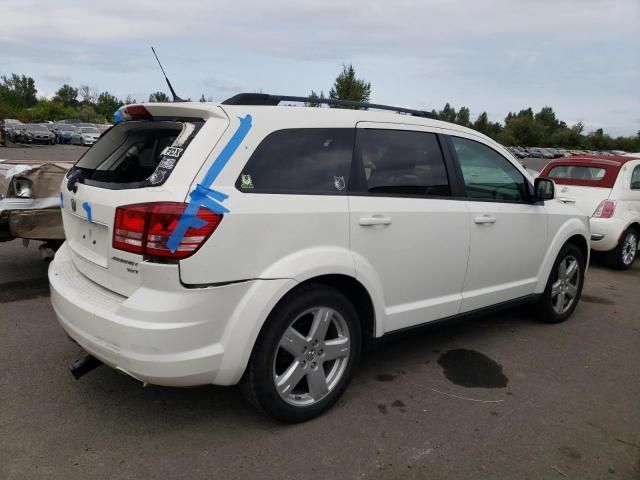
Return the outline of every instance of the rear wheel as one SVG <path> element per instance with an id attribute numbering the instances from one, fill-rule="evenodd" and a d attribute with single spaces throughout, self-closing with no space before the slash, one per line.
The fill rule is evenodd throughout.
<path id="1" fill-rule="evenodd" d="M 317 417 L 329 409 L 340 398 L 351 378 L 360 353 L 361 343 L 360 325 L 357 313 L 350 301 L 335 289 L 322 285 L 305 287 L 284 300 L 274 309 L 261 332 L 255 346 L 241 386 L 248 400 L 272 418 L 286 423 L 297 423 Z"/>
<path id="2" fill-rule="evenodd" d="M 538 319 L 546 323 L 559 323 L 569 318 L 575 309 L 580 298 L 584 282 L 585 260 L 581 250 L 573 244 L 565 244 L 560 251 L 551 272 L 544 292 L 537 305 Z"/>
<path id="3" fill-rule="evenodd" d="M 606 257 L 608 265 L 615 269 L 624 270 L 631 268 L 637 254 L 639 238 L 638 232 L 633 228 L 629 228 L 624 232 L 618 245 L 615 249 L 607 253 L 607 257 Z"/>

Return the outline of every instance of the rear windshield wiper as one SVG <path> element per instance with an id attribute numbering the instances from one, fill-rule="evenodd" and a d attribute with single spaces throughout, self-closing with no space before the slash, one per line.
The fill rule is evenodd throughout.
<path id="1" fill-rule="evenodd" d="M 76 171 L 72 173 L 67 182 L 67 188 L 69 191 L 73 191 L 75 194 L 77 191 L 77 187 L 76 183 L 79 181 L 85 180 L 84 179 L 83 173 L 81 169 L 77 169 Z"/>

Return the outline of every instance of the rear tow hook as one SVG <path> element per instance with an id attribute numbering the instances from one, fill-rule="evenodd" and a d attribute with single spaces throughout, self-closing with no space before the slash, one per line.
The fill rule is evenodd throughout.
<path id="1" fill-rule="evenodd" d="M 78 380 L 83 376 L 103 364 L 101 361 L 91 355 L 88 355 L 83 358 L 76 361 L 70 365 L 69 369 L 72 375 Z"/>

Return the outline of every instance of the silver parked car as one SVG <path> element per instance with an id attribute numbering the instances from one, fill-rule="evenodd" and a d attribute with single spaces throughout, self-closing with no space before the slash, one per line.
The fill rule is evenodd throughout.
<path id="1" fill-rule="evenodd" d="M 100 133 L 98 129 L 92 126 L 84 126 L 75 128 L 77 129 L 72 134 L 70 140 L 70 144 L 76 144 L 86 146 L 90 146 L 94 144 L 98 139 L 100 137 Z"/>

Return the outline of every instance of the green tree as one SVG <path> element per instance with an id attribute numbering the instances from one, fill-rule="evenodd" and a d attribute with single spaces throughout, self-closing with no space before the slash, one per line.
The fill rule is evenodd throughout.
<path id="1" fill-rule="evenodd" d="M 446 103 L 446 104 L 443 109 L 438 114 L 439 119 L 448 122 L 454 123 L 456 119 L 456 112 L 455 108 L 451 107 L 449 103 Z"/>
<path id="2" fill-rule="evenodd" d="M 545 128 L 550 135 L 559 128 L 561 123 L 556 117 L 555 113 L 551 107 L 545 106 L 539 112 L 535 114 L 534 119 L 537 122 Z"/>
<path id="3" fill-rule="evenodd" d="M 363 79 L 356 78 L 356 74 L 352 65 L 347 66 L 343 65 L 342 71 L 335 80 L 334 84 L 329 93 L 329 97 L 332 99 L 347 100 L 359 102 L 367 102 L 370 100 L 371 92 L 371 84 Z"/>
<path id="4" fill-rule="evenodd" d="M 106 123 L 106 119 L 102 116 L 96 112 L 92 106 L 88 104 L 84 104 L 78 109 L 77 114 L 77 118 L 84 122 L 93 123 Z M 111 114 L 110 116 L 107 118 L 111 118 Z"/>
<path id="5" fill-rule="evenodd" d="M 310 102 L 305 103 L 305 106 L 312 107 L 320 107 L 322 103 L 312 101 L 315 100 L 320 100 L 325 99 L 325 95 L 321 89 L 320 94 L 319 96 L 313 89 L 309 95 L 309 98 L 312 99 Z"/>
<path id="6" fill-rule="evenodd" d="M 116 110 L 123 106 L 124 102 L 108 92 L 104 91 L 98 95 L 95 109 L 97 113 L 103 117 L 107 118 L 111 118 Z"/>
<path id="7" fill-rule="evenodd" d="M 488 116 L 486 112 L 482 112 L 477 118 L 475 122 L 473 123 L 471 128 L 484 134 L 488 136 L 490 129 L 490 123 L 488 119 Z"/>
<path id="8" fill-rule="evenodd" d="M 19 76 L 13 72 L 9 78 L 3 75 L 0 79 L 0 102 L 1 102 L 18 109 L 23 109 L 31 107 L 37 103 L 37 90 L 35 86 L 35 82 L 33 78 L 23 75 Z"/>
<path id="9" fill-rule="evenodd" d="M 535 121 L 531 109 L 523 110 L 515 117 L 505 124 L 502 137 L 504 139 L 509 139 L 517 145 L 532 146 L 539 146 L 544 137 L 545 133 L 544 127 Z"/>
<path id="10" fill-rule="evenodd" d="M 466 107 L 461 107 L 456 114 L 455 123 L 462 126 L 469 127 L 470 125 L 470 112 L 468 108 Z"/>
<path id="11" fill-rule="evenodd" d="M 87 105 L 95 105 L 97 100 L 98 94 L 95 88 L 85 84 L 80 85 L 78 93 L 81 99 L 81 103 Z"/>
<path id="12" fill-rule="evenodd" d="M 53 121 L 69 118 L 74 118 L 77 116 L 77 112 L 75 108 L 65 105 L 60 101 L 55 99 L 53 100 L 42 99 L 37 104 L 37 105 L 27 111 L 30 117 L 29 120 L 36 119 L 52 120 Z"/>
<path id="13" fill-rule="evenodd" d="M 71 86 L 67 84 L 65 84 L 58 89 L 53 99 L 54 100 L 59 102 L 68 107 L 77 107 L 79 102 L 77 101 L 78 95 L 78 89 Z"/>
<path id="14" fill-rule="evenodd" d="M 127 95 L 124 102 L 125 102 L 125 105 L 135 104 L 138 103 L 137 100 L 130 95 Z"/>
<path id="15" fill-rule="evenodd" d="M 159 91 L 153 93 L 149 95 L 149 97 L 148 101 L 151 102 L 170 102 L 170 100 L 167 94 L 163 92 Z"/>

